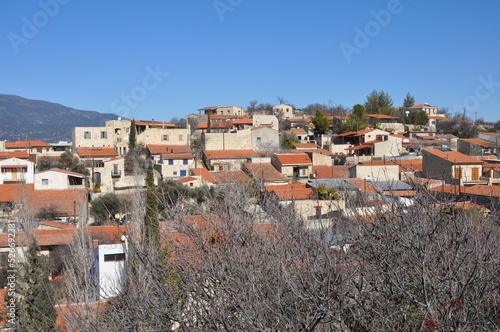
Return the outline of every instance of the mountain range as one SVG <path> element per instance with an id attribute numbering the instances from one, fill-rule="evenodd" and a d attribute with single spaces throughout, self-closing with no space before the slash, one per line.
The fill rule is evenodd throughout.
<path id="1" fill-rule="evenodd" d="M 40 140 L 48 143 L 52 143 L 60 141 L 71 141 L 72 127 L 97 126 L 104 126 L 106 120 L 117 119 L 117 115 L 110 113 L 101 113 L 93 111 L 78 110 L 73 108 L 54 103 L 41 100 L 32 100 L 13 95 L 0 94 L 0 140 L 5 140 L 9 142 L 19 140 Z"/>

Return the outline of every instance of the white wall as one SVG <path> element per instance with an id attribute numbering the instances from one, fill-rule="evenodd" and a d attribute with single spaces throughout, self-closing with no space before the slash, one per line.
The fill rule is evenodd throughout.
<path id="1" fill-rule="evenodd" d="M 125 268 L 125 264 L 126 260 L 112 261 L 105 261 L 105 258 L 110 255 L 119 254 L 125 254 L 126 256 L 125 244 L 109 244 L 105 245 L 99 245 L 94 249 L 93 274 L 99 296 L 98 300 L 115 297 L 120 294 L 123 288 Z"/>

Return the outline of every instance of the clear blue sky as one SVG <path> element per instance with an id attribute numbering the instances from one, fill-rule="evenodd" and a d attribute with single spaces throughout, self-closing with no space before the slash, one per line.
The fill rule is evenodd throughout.
<path id="1" fill-rule="evenodd" d="M 0 93 L 13 94 L 32 99 L 41 99 L 80 109 L 115 113 L 137 119 L 169 120 L 173 117 L 182 117 L 204 106 L 232 104 L 246 108 L 251 99 L 276 104 L 278 95 L 300 108 L 314 102 L 340 104 L 350 107 L 365 100 L 366 95 L 375 89 L 389 92 L 396 106 L 400 106 L 407 92 L 413 94 L 417 102 L 446 107 L 453 113 L 467 108 L 467 115 L 491 121 L 500 120 L 500 1 L 361 0 L 267 0 L 185 0 L 107 1 L 46 0 L 36 1 L 3 0 L 0 14 Z"/>

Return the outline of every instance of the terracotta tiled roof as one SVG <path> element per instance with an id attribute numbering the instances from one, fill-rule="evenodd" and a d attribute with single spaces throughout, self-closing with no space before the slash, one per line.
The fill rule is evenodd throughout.
<path id="1" fill-rule="evenodd" d="M 38 213 L 42 209 L 54 205 L 57 211 L 60 216 L 73 216 L 76 212 L 76 216 L 79 216 L 81 211 L 86 208 L 85 204 L 86 200 L 86 189 L 69 189 L 65 190 L 36 190 L 32 192 L 32 196 L 28 200 L 30 209 L 32 209 L 34 213 Z"/>
<path id="2" fill-rule="evenodd" d="M 307 135 L 307 133 L 304 129 L 300 128 L 291 128 L 288 132 L 290 133 L 288 134 L 299 135 Z"/>
<path id="3" fill-rule="evenodd" d="M 311 122 L 311 118 L 289 118 L 288 121 L 293 122 Z"/>
<path id="4" fill-rule="evenodd" d="M 199 176 L 201 179 L 202 180 L 206 182 L 214 183 L 215 181 L 211 174 L 210 173 L 206 168 L 192 168 L 191 171 L 195 176 Z"/>
<path id="5" fill-rule="evenodd" d="M 449 161 L 452 163 L 459 164 L 482 164 L 482 161 L 478 160 L 478 159 L 461 153 L 456 151 L 443 151 L 439 149 L 426 149 L 425 151 L 436 156 Z"/>
<path id="6" fill-rule="evenodd" d="M 377 193 L 378 191 L 367 181 L 361 179 L 355 178 L 351 178 L 349 179 L 344 179 L 348 182 L 357 187 L 362 191 L 368 193 Z"/>
<path id="7" fill-rule="evenodd" d="M 312 165 L 312 161 L 311 160 L 307 154 L 276 154 L 276 157 L 281 164 L 282 165 Z"/>
<path id="8" fill-rule="evenodd" d="M 8 149 L 30 148 L 33 147 L 51 147 L 51 145 L 47 143 L 38 140 L 26 141 L 22 141 L 18 140 L 18 141 L 11 143 L 5 143 L 5 148 Z"/>
<path id="9" fill-rule="evenodd" d="M 83 158 L 92 157 L 115 157 L 118 155 L 113 147 L 78 147 L 77 146 L 76 151 L 79 156 Z"/>
<path id="10" fill-rule="evenodd" d="M 491 132 L 480 132 L 480 134 L 491 136 L 500 136 L 500 135 L 499 133 Z"/>
<path id="11" fill-rule="evenodd" d="M 298 149 L 316 149 L 320 147 L 315 143 L 294 143 L 295 148 Z"/>
<path id="12" fill-rule="evenodd" d="M 266 182 L 288 182 L 289 178 L 279 172 L 278 172 L 272 164 L 268 163 L 244 163 L 242 168 L 246 171 L 254 178 L 262 180 Z"/>
<path id="13" fill-rule="evenodd" d="M 235 125 L 253 125 L 253 119 L 249 118 L 250 119 L 236 119 L 232 121 L 232 124 Z"/>
<path id="14" fill-rule="evenodd" d="M 0 184 L 0 202 L 9 202 L 16 203 L 20 202 L 21 198 L 26 195 L 31 195 L 34 190 L 34 184 Z"/>
<path id="15" fill-rule="evenodd" d="M 407 107 L 411 109 L 412 108 L 437 108 L 436 106 L 432 106 L 427 104 L 420 104 L 416 105 L 413 106 L 409 107 Z"/>
<path id="16" fill-rule="evenodd" d="M 193 159 L 193 154 L 191 153 L 180 153 L 178 154 L 172 153 L 168 154 L 163 154 L 161 155 L 163 159 Z"/>
<path id="17" fill-rule="evenodd" d="M 57 315 L 56 322 L 59 331 L 72 331 L 76 329 L 71 323 L 73 320 L 78 322 L 87 320 L 90 318 L 95 318 L 106 310 L 106 303 L 108 300 L 99 301 L 76 303 L 56 304 L 55 307 Z"/>
<path id="18" fill-rule="evenodd" d="M 492 211 L 491 210 L 481 205 L 476 204 L 470 201 L 466 201 L 462 202 L 455 202 L 450 204 L 450 205 L 452 208 L 462 210 L 477 209 L 484 212 L 488 213 Z"/>
<path id="19" fill-rule="evenodd" d="M 494 197 L 500 197 L 500 187 L 496 186 L 478 185 L 470 186 L 472 187 L 465 186 L 451 185 L 446 184 L 434 187 L 429 189 L 433 191 L 446 193 L 456 195 L 463 194 L 467 194 L 479 196 Z"/>
<path id="20" fill-rule="evenodd" d="M 180 183 L 186 183 L 194 181 L 197 181 L 198 179 L 198 178 L 190 176 L 186 176 L 188 177 L 184 177 L 176 180 L 174 180 Z"/>
<path id="21" fill-rule="evenodd" d="M 348 120 L 351 119 L 347 116 L 333 116 L 334 119 L 343 120 Z"/>
<path id="22" fill-rule="evenodd" d="M 312 173 L 314 174 L 315 178 L 316 179 L 339 178 L 348 178 L 349 176 L 349 170 L 350 166 L 337 166 L 317 165 L 313 165 L 312 168 Z"/>
<path id="23" fill-rule="evenodd" d="M 127 226 L 90 226 L 82 228 L 53 229 L 38 229 L 34 230 L 34 235 L 38 245 L 41 246 L 48 246 L 67 245 L 71 243 L 77 233 L 81 231 L 85 234 L 89 235 L 94 239 L 98 239 L 104 243 L 121 243 L 121 236 L 128 230 Z M 16 233 L 16 245 L 26 245 L 26 233 Z M 8 246 L 8 233 L 0 233 L 0 247 Z"/>
<path id="24" fill-rule="evenodd" d="M 10 151 L 8 152 L 0 152 L 0 160 L 5 159 L 13 158 L 24 159 L 29 159 L 29 155 L 27 151 Z"/>
<path id="25" fill-rule="evenodd" d="M 337 135 L 337 137 L 352 137 L 361 136 L 366 134 L 375 130 L 376 129 L 364 129 L 362 130 L 350 132 L 348 132 L 341 134 Z"/>
<path id="26" fill-rule="evenodd" d="M 235 170 L 237 171 L 230 171 L 210 172 L 210 173 L 212 177 L 215 181 L 215 183 L 221 184 L 228 183 L 237 183 L 246 180 L 248 180 L 248 175 L 244 172 L 240 170 Z"/>
<path id="27" fill-rule="evenodd" d="M 495 143 L 484 140 L 477 138 L 472 138 L 470 139 L 459 139 L 462 141 L 468 142 L 472 144 L 477 145 L 484 148 L 488 148 L 495 147 L 496 145 Z"/>
<path id="28" fill-rule="evenodd" d="M 152 144 L 148 144 L 147 147 L 151 154 L 154 155 L 170 153 L 191 153 L 192 151 L 188 145 L 174 145 Z"/>
<path id="29" fill-rule="evenodd" d="M 259 154 L 252 150 L 205 150 L 204 152 L 205 156 L 209 159 L 242 159 L 252 157 L 257 157 L 260 155 Z"/>
<path id="30" fill-rule="evenodd" d="M 314 198 L 314 192 L 312 188 L 307 188 L 306 184 L 296 182 L 291 184 L 277 185 L 270 185 L 265 187 L 268 192 L 274 192 L 280 200 L 297 200 L 310 199 Z"/>

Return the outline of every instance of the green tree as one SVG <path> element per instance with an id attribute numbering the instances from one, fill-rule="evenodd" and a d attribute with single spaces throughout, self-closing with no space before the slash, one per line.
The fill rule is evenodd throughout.
<path id="1" fill-rule="evenodd" d="M 85 168 L 84 164 L 80 163 L 78 157 L 74 156 L 69 150 L 67 150 L 61 154 L 58 160 L 51 164 L 49 168 L 58 168 L 78 173 L 86 175 L 89 175 L 89 171 Z"/>
<path id="2" fill-rule="evenodd" d="M 383 91 L 379 91 L 373 90 L 367 97 L 367 99 L 364 105 L 366 108 L 368 114 L 381 114 L 392 115 L 392 109 L 393 103 L 392 99 L 389 94 Z"/>
<path id="3" fill-rule="evenodd" d="M 419 125 L 423 125 L 427 124 L 428 120 L 428 116 L 426 112 L 424 111 L 418 111 L 414 110 L 416 111 L 410 111 L 410 113 L 408 115 L 407 122 L 408 124 Z"/>
<path id="4" fill-rule="evenodd" d="M 132 120 L 131 123 L 129 137 L 129 149 L 131 150 L 135 149 L 135 148 L 137 144 L 137 136 L 136 125 L 135 120 Z"/>
<path id="5" fill-rule="evenodd" d="M 312 122 L 315 126 L 314 131 L 315 135 L 321 135 L 326 133 L 329 131 L 329 127 L 330 123 L 322 111 L 318 109 L 319 110 L 316 110 L 315 116 L 311 118 Z"/>
<path id="6" fill-rule="evenodd" d="M 340 121 L 336 124 L 335 128 L 335 132 L 336 134 L 340 134 L 353 131 L 357 131 L 359 128 L 359 124 L 358 122 L 351 119 L 347 120 Z"/>
<path id="7" fill-rule="evenodd" d="M 415 105 L 415 100 L 413 96 L 408 92 L 403 102 L 403 106 L 404 108 L 408 108 L 411 107 Z"/>
<path id="8" fill-rule="evenodd" d="M 20 276 L 19 289 L 20 296 L 19 305 L 17 312 L 18 318 L 19 331 L 56 331 L 56 311 L 54 305 L 54 292 L 51 284 L 49 280 L 50 269 L 47 257 L 40 254 L 40 250 L 33 238 L 29 246 L 26 255 L 26 262 L 22 264 L 22 272 Z"/>
<path id="9" fill-rule="evenodd" d="M 357 104 L 353 106 L 353 110 L 350 117 L 351 117 L 351 119 L 359 123 L 363 123 L 364 119 L 364 117 L 367 111 L 365 106 L 360 104 Z"/>
<path id="10" fill-rule="evenodd" d="M 146 174 L 147 198 L 146 204 L 145 223 L 145 242 L 147 247 L 152 248 L 154 247 L 159 248 L 160 244 L 160 231 L 158 215 L 159 214 L 158 205 L 158 197 L 156 189 L 154 182 L 154 172 L 153 168 L 152 163 L 149 163 Z"/>
<path id="11" fill-rule="evenodd" d="M 121 212 L 125 212 L 124 209 L 124 203 L 122 199 L 113 193 L 107 193 L 95 199 L 91 202 L 90 215 L 94 218 L 96 223 L 100 224 L 110 220 L 114 220 L 116 215 Z"/>
<path id="12" fill-rule="evenodd" d="M 285 149 L 290 150 L 294 148 L 296 142 L 298 142 L 298 140 L 296 136 L 294 135 L 285 135 L 281 143 L 282 147 Z"/>
<path id="13" fill-rule="evenodd" d="M 316 195 L 319 200 L 338 200 L 342 197 L 340 195 L 335 188 L 328 188 L 323 184 L 319 184 L 317 188 L 314 189 Z"/>

